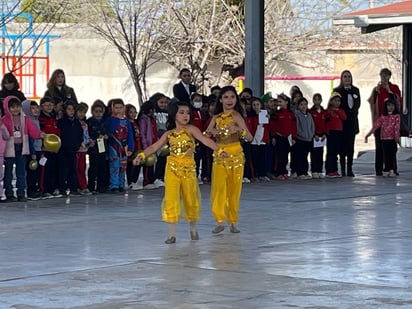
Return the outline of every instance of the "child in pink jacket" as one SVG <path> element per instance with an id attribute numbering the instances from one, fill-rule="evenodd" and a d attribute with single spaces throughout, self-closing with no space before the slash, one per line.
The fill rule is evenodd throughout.
<path id="1" fill-rule="evenodd" d="M 0 103 L 0 203 L 6 201 L 3 197 L 3 180 L 4 174 L 3 170 L 4 156 L 6 147 L 6 143 L 10 136 L 6 127 L 3 123 L 2 119 L 4 115 L 3 109 Z"/>
<path id="2" fill-rule="evenodd" d="M 30 154 L 29 145 L 29 136 L 35 139 L 43 138 L 45 134 L 42 132 L 36 126 L 22 111 L 21 101 L 16 96 L 7 96 L 3 101 L 3 105 L 4 113 L 3 122 L 10 136 L 9 140 L 6 142 L 5 153 L 4 186 L 5 190 L 6 200 L 8 202 L 18 201 L 23 202 L 27 201 L 25 189 L 26 189 L 26 160 L 25 155 Z M 13 165 L 16 164 L 16 176 L 17 198 L 15 197 L 12 183 L 13 171 Z"/>

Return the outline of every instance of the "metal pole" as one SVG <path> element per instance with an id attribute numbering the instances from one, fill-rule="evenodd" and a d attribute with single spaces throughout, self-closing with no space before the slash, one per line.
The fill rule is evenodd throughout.
<path id="1" fill-rule="evenodd" d="M 264 0 L 246 0 L 245 3 L 245 87 L 252 88 L 254 96 L 260 97 L 264 91 L 264 12 Z"/>
<path id="2" fill-rule="evenodd" d="M 402 28 L 403 28 L 403 55 L 402 76 L 403 74 L 402 82 L 402 86 L 403 94 L 402 92 L 403 102 L 404 106 L 408 109 L 408 120 L 409 128 L 411 125 L 412 99 L 411 93 L 412 91 L 411 87 L 412 81 L 412 25 L 408 24 L 404 24 Z"/>

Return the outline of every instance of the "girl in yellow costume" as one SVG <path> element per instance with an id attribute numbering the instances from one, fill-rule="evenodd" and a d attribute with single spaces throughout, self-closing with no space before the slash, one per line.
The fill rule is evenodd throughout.
<path id="1" fill-rule="evenodd" d="M 226 153 L 225 157 L 215 156 L 212 171 L 211 194 L 211 201 L 212 213 L 217 223 L 212 233 L 221 233 L 224 229 L 224 219 L 230 226 L 230 231 L 235 234 L 240 232 L 236 225 L 238 221 L 239 202 L 241 193 L 244 166 L 244 155 L 240 142 L 240 138 L 251 141 L 253 138 L 247 128 L 244 120 L 242 116 L 242 110 L 238 96 L 235 88 L 231 86 L 222 87 L 216 106 L 215 115 L 212 119 L 204 135 L 213 135 L 216 139 L 220 151 Z"/>
<path id="2" fill-rule="evenodd" d="M 154 153 L 167 143 L 169 143 L 170 154 L 167 158 L 165 177 L 165 189 L 164 198 L 162 204 L 162 215 L 163 221 L 167 222 L 169 227 L 169 236 L 165 243 L 171 244 L 176 242 L 176 226 L 181 215 L 181 200 L 183 203 L 184 211 L 186 220 L 190 222 L 190 235 L 192 240 L 198 240 L 199 236 L 196 227 L 196 223 L 200 217 L 201 204 L 200 193 L 196 175 L 196 165 L 194 160 L 195 142 L 195 138 L 218 153 L 218 156 L 225 156 L 224 151 L 219 151 L 216 143 L 212 140 L 202 135 L 202 132 L 196 127 L 189 124 L 191 113 L 189 104 L 184 102 L 177 102 L 169 106 L 169 112 L 167 126 L 168 131 L 163 134 L 159 140 L 147 148 L 136 157 L 133 164 L 139 164 L 147 156 Z"/>

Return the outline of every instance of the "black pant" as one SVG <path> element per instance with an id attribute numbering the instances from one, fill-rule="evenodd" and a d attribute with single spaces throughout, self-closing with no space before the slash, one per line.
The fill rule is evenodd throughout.
<path id="1" fill-rule="evenodd" d="M 341 150 L 342 148 L 342 156 L 340 156 L 340 162 L 342 174 L 346 174 L 346 167 L 348 172 L 351 172 L 353 163 L 354 151 L 355 139 L 356 135 L 351 133 L 343 132 Z"/>
<path id="2" fill-rule="evenodd" d="M 158 156 L 157 159 L 155 167 L 155 178 L 163 181 L 164 180 L 167 157 L 168 156 Z M 139 171 L 140 173 L 140 168 Z M 131 181 L 134 182 L 136 181 Z"/>
<path id="3" fill-rule="evenodd" d="M 245 158 L 244 172 L 244 176 L 245 178 L 249 178 L 254 177 L 253 174 L 254 176 L 253 166 L 251 158 L 251 146 L 250 142 L 243 142 L 242 145 L 243 150 Z"/>
<path id="4" fill-rule="evenodd" d="M 305 141 L 297 139 L 296 142 L 292 147 L 294 152 L 295 166 L 295 170 L 298 176 L 305 175 L 309 174 L 308 173 L 309 165 L 308 160 L 308 156 L 312 146 L 312 141 Z"/>
<path id="5" fill-rule="evenodd" d="M 59 158 L 58 156 L 59 166 L 59 187 L 60 193 L 64 193 L 68 187 L 72 193 L 73 192 L 77 191 L 77 186 L 76 163 L 76 152 L 72 151 L 63 151 L 65 150 L 59 152 Z"/>
<path id="6" fill-rule="evenodd" d="M 376 130 L 375 130 L 374 134 L 375 140 L 375 172 L 377 176 L 378 176 L 382 175 L 383 169 L 383 150 L 381 142 L 381 130 L 380 128 Z"/>
<path id="7" fill-rule="evenodd" d="M 254 173 L 255 171 L 254 177 L 263 177 L 265 176 L 266 168 L 266 145 L 253 145 L 252 143 L 251 147 L 252 161 L 254 169 Z"/>
<path id="8" fill-rule="evenodd" d="M 205 172 L 206 168 L 207 168 L 206 159 L 206 148 L 208 147 L 199 142 L 197 142 L 198 144 L 195 151 L 194 157 L 196 165 L 196 174 L 197 176 L 201 176 L 201 178 L 207 177 L 207 172 Z"/>
<path id="9" fill-rule="evenodd" d="M 107 153 L 89 153 L 89 158 L 88 181 L 88 187 L 89 191 L 94 192 L 92 191 L 104 192 L 108 188 L 109 184 L 109 175 L 108 168 Z"/>
<path id="10" fill-rule="evenodd" d="M 322 173 L 323 171 L 323 161 L 324 147 L 314 147 L 312 146 L 310 155 L 311 161 L 311 172 L 314 173 Z"/>
<path id="11" fill-rule="evenodd" d="M 37 169 L 33 170 L 32 170 L 28 167 L 31 160 L 32 160 L 32 156 L 27 154 L 26 158 L 27 166 L 26 170 L 27 194 L 28 196 L 33 193 L 39 192 L 40 190 L 40 178 L 41 172 L 40 165 L 38 165 Z M 38 161 L 40 158 L 41 152 L 36 152 L 36 160 Z"/>
<path id="12" fill-rule="evenodd" d="M 155 181 L 154 170 L 154 166 L 143 166 L 143 186 L 145 186 L 149 184 L 151 184 Z"/>
<path id="13" fill-rule="evenodd" d="M 40 187 L 43 193 L 48 193 L 52 194 L 59 186 L 59 174 L 60 170 L 59 166 L 58 157 L 59 156 L 57 153 L 47 152 L 43 153 L 47 160 L 45 166 L 42 166 L 40 173 L 41 173 L 40 180 Z"/>
<path id="14" fill-rule="evenodd" d="M 390 170 L 396 171 L 397 161 L 396 157 L 397 151 L 397 144 L 395 140 L 381 140 L 381 144 L 383 149 L 383 155 L 385 164 L 384 171 L 387 172 L 392 171 Z"/>
<path id="15" fill-rule="evenodd" d="M 275 145 L 274 147 L 270 141 L 265 147 L 265 151 L 266 155 L 265 154 L 266 160 L 266 169 L 265 167 L 266 174 L 270 173 L 274 174 L 275 172 Z"/>
<path id="16" fill-rule="evenodd" d="M 337 172 L 338 170 L 337 160 L 338 154 L 340 158 L 342 154 L 341 147 L 342 135 L 343 135 L 342 131 L 331 130 L 329 133 L 327 141 L 327 145 L 326 166 L 326 173 L 330 173 Z"/>
<path id="17" fill-rule="evenodd" d="M 276 176 L 288 174 L 287 168 L 289 151 L 290 151 L 290 145 L 287 137 L 279 136 L 281 135 L 276 135 L 276 144 L 275 148 L 276 158 Z"/>

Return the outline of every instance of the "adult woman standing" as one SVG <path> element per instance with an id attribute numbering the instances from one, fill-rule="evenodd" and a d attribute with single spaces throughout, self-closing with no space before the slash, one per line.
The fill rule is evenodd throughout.
<path id="1" fill-rule="evenodd" d="M 70 100 L 72 102 L 76 105 L 79 104 L 73 88 L 66 85 L 65 72 L 61 69 L 56 69 L 52 74 L 47 84 L 47 90 L 44 95 L 45 96 L 55 98 L 59 98 L 63 103 Z"/>
<path id="2" fill-rule="evenodd" d="M 353 163 L 355 139 L 356 136 L 359 132 L 359 125 L 358 114 L 361 103 L 360 92 L 358 88 L 353 85 L 353 80 L 351 72 L 348 70 L 344 70 L 341 74 L 340 82 L 339 86 L 334 89 L 334 92 L 338 92 L 341 96 L 341 103 L 340 107 L 344 110 L 347 117 L 343 122 L 342 156 L 340 157 L 341 175 L 344 176 L 355 177 L 352 167 Z"/>
<path id="3" fill-rule="evenodd" d="M 241 107 L 239 97 L 233 86 L 225 86 L 221 90 L 216 106 L 215 115 L 212 119 L 205 133 L 214 136 L 219 147 L 220 151 L 226 152 L 227 156 L 222 158 L 219 153 L 215 153 L 212 172 L 211 199 L 212 212 L 217 224 L 212 232 L 216 234 L 224 231 L 224 219 L 230 224 L 230 231 L 233 233 L 240 233 L 236 226 L 238 219 L 238 211 L 242 185 L 244 166 L 244 156 L 240 142 L 240 137 L 250 142 L 253 138 L 248 130 L 242 115 Z"/>

